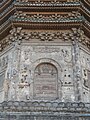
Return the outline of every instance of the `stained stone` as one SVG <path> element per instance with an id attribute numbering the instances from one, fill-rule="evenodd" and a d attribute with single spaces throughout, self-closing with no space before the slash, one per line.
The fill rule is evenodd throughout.
<path id="1" fill-rule="evenodd" d="M 89 0 L 7 0 L 1 0 L 0 3 L 0 65 L 0 120 L 90 120 L 90 33 L 90 4 Z"/>

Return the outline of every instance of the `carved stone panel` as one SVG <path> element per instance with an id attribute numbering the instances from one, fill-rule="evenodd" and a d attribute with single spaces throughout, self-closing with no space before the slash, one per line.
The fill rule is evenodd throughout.
<path id="1" fill-rule="evenodd" d="M 47 63 L 43 63 L 43 64 L 38 65 L 35 70 L 34 86 L 34 96 L 35 98 L 50 99 L 58 97 L 57 96 L 57 69 L 51 64 Z"/>

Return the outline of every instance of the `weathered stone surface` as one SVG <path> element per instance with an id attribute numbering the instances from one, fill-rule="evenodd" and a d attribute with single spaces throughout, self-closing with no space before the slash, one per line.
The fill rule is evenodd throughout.
<path id="1" fill-rule="evenodd" d="M 64 34 L 63 31 L 61 33 L 59 32 L 54 32 L 56 33 L 50 31 L 50 34 L 54 34 L 55 40 L 57 39 L 60 42 L 48 42 L 50 41 L 44 42 L 46 41 L 39 42 L 39 37 L 37 33 L 38 32 L 33 32 L 33 38 L 31 38 L 38 42 L 33 41 L 26 43 L 26 39 L 24 42 L 20 36 L 22 36 L 22 32 L 27 36 L 29 35 L 23 31 L 23 32 L 22 31 L 20 27 L 11 31 L 11 37 L 15 37 L 14 46 L 11 50 L 7 51 L 3 54 L 2 53 L 0 58 L 1 62 L 0 74 L 1 78 L 1 90 L 0 94 L 3 96 L 1 100 L 1 101 L 6 100 L 20 101 L 27 100 L 37 99 L 44 100 L 59 100 L 63 102 L 68 101 L 73 101 L 73 102 L 77 101 L 88 102 L 90 101 L 89 96 L 90 96 L 89 87 L 89 79 L 90 69 L 89 60 L 90 58 L 88 49 L 84 50 L 84 48 L 83 47 L 79 45 L 79 41 L 76 40 L 80 38 L 79 33 L 81 31 L 74 28 L 70 31 Z M 67 33 L 71 37 L 67 39 L 69 40 L 67 41 L 62 41 L 62 36 L 64 39 Z M 23 42 L 22 43 L 18 43 L 17 39 L 18 39 Z M 44 32 L 39 32 L 39 34 L 44 34 Z M 15 34 L 17 33 L 18 35 Z M 60 37 L 61 34 L 61 38 Z"/>

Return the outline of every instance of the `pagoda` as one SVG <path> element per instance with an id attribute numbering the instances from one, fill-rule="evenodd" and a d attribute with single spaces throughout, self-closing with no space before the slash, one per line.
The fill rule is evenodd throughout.
<path id="1" fill-rule="evenodd" d="M 0 120 L 90 120 L 90 0 L 0 0 Z"/>

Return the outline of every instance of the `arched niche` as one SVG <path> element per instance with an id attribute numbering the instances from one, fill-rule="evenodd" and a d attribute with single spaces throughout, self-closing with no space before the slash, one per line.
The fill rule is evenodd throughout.
<path id="1" fill-rule="evenodd" d="M 54 60 L 46 59 L 41 59 L 43 60 L 39 60 L 33 65 L 34 71 L 33 86 L 33 95 L 34 99 L 52 99 L 50 100 L 56 99 L 62 97 L 60 96 L 61 94 L 61 89 L 60 76 L 58 75 L 61 75 L 61 68 Z"/>

